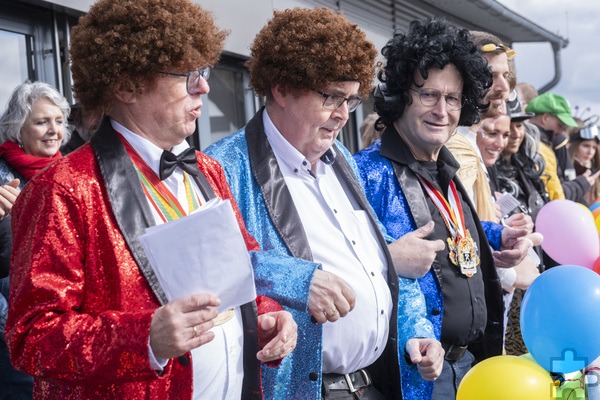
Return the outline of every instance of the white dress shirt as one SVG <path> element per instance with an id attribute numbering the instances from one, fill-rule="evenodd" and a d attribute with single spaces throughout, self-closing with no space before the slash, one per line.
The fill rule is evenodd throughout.
<path id="1" fill-rule="evenodd" d="M 211 329 L 215 334 L 215 338 L 210 342 L 195 349 L 191 350 L 193 366 L 193 399 L 208 399 L 237 400 L 241 398 L 243 375 L 243 330 L 241 314 L 238 306 L 235 316 L 227 322 Z M 117 122 L 111 119 L 112 127 L 123 136 L 153 171 L 158 175 L 160 160 L 163 150 L 148 140 L 132 132 Z M 188 204 L 183 179 L 183 172 L 178 166 L 170 177 L 162 181 L 166 186 L 176 197 L 185 211 L 189 212 Z M 162 370 L 168 360 L 157 360 L 149 346 L 149 357 L 151 366 L 157 370 Z M 170 149 L 175 155 L 179 154 L 189 147 L 188 142 L 184 141 Z M 162 224 L 163 221 L 148 199 L 156 224 Z M 201 200 L 205 200 L 194 180 L 190 179 L 193 189 Z M 191 331 L 184 334 L 191 334 Z"/>
<path id="2" fill-rule="evenodd" d="M 309 161 L 284 138 L 274 125 L 265 110 L 263 114 L 266 135 L 271 145 L 299 215 L 310 246 L 314 261 L 322 264 L 322 269 L 340 277 L 348 283 L 356 297 L 356 307 L 346 316 L 333 323 L 328 322 L 323 325 L 323 373 L 349 373 L 371 365 L 382 353 L 388 338 L 390 316 L 393 306 L 390 291 L 386 280 L 388 268 L 383 250 L 378 242 L 374 226 L 370 223 L 367 213 L 361 209 L 342 180 L 338 179 L 332 167 L 319 160 L 315 174 L 311 173 Z"/>

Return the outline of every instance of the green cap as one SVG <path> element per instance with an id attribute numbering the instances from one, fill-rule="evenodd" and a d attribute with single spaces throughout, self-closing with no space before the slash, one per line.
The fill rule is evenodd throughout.
<path id="1" fill-rule="evenodd" d="M 579 126 L 572 116 L 572 110 L 567 99 L 559 95 L 551 93 L 545 93 L 536 97 L 529 102 L 526 108 L 526 112 L 532 112 L 536 114 L 542 114 L 547 113 L 555 116 L 565 124 L 571 127 L 579 127 Z"/>

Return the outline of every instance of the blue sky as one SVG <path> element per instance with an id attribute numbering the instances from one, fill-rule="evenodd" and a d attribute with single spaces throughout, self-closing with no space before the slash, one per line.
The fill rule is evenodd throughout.
<path id="1" fill-rule="evenodd" d="M 597 20 L 600 13 L 600 2 L 588 0 L 497 0 L 502 4 L 551 32 L 556 33 L 569 40 L 569 45 L 561 51 L 562 71 L 561 80 L 551 91 L 565 96 L 571 103 L 572 107 L 579 106 L 575 114 L 588 117 L 594 114 L 600 114 L 600 42 L 600 25 Z M 517 52 L 516 61 L 518 80 L 528 82 L 539 88 L 552 79 L 554 72 L 551 47 L 547 44 L 516 43 L 514 47 Z"/>

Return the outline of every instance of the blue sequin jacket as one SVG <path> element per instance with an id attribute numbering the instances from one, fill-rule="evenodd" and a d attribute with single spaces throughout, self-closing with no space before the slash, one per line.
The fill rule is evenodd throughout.
<path id="1" fill-rule="evenodd" d="M 385 141 L 385 135 L 399 135 L 394 128 L 388 128 L 384 133 L 383 138 L 354 156 L 367 197 L 376 214 L 391 236 L 396 239 L 426 224 L 432 219 L 426 201 L 424 193 L 411 168 L 411 163 L 417 162 L 408 150 L 403 151 L 404 158 L 401 162 L 393 161 L 382 154 L 382 141 Z M 490 248 L 499 249 L 501 240 L 502 226 L 489 222 L 479 223 L 476 213 L 472 211 L 476 223 L 481 244 L 480 248 L 481 266 L 484 281 L 488 318 L 483 340 L 469 345 L 469 349 L 478 360 L 502 353 L 503 323 L 503 305 L 501 288 L 494 266 Z M 435 263 L 430 270 L 419 282 L 426 299 L 427 317 L 433 324 L 436 338 L 440 339 L 444 308 L 441 287 L 441 273 L 439 264 Z M 403 364 L 401 369 L 405 399 L 427 400 L 431 398 L 434 383 L 421 380 L 415 368 Z M 457 188 L 471 209 L 474 210 L 461 183 L 455 179 Z M 438 158 L 453 159 L 449 151 L 443 146 Z"/>
<path id="2" fill-rule="evenodd" d="M 205 152 L 219 161 L 223 166 L 229 184 L 245 220 L 247 229 L 258 241 L 262 250 L 271 250 L 292 256 L 287 264 L 273 262 L 266 268 L 259 267 L 254 271 L 258 294 L 267 295 L 276 300 L 291 312 L 298 325 L 298 339 L 296 349 L 276 368 L 263 366 L 262 376 L 265 399 L 312 399 L 317 400 L 321 398 L 322 326 L 312 321 L 308 308 L 309 290 L 314 272 L 321 265 L 312 261 L 309 245 L 299 217 L 264 131 L 261 109 L 244 128 L 210 146 Z M 393 268 L 389 268 L 390 274 L 388 280 L 392 296 L 396 303 L 393 319 L 390 324 L 390 336 L 386 350 L 373 367 L 387 371 L 381 374 L 375 373 L 373 378 L 385 386 L 384 390 L 390 398 L 400 399 L 398 359 L 404 359 L 404 345 L 410 337 L 434 337 L 433 328 L 425 316 L 423 297 L 416 280 L 402 279 L 398 280 Z M 348 151 L 339 142 L 334 145 L 337 156 L 333 165 L 337 175 L 346 178 L 348 185 L 370 215 L 374 217 L 358 181 L 356 167 Z M 380 236 L 380 240 L 387 254 L 384 237 Z"/>

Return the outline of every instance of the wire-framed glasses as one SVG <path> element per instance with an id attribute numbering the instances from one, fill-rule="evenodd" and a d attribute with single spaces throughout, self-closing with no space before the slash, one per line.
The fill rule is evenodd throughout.
<path id="1" fill-rule="evenodd" d="M 443 93 L 436 89 L 427 88 L 417 89 L 409 88 L 414 92 L 419 94 L 419 98 L 421 103 L 426 106 L 433 106 L 437 104 L 443 96 L 445 100 L 447 110 L 451 111 L 455 111 L 459 110 L 463 107 L 465 100 L 461 93 Z"/>
<path id="2" fill-rule="evenodd" d="M 210 67 L 207 66 L 197 70 L 192 70 L 185 74 L 176 73 L 168 72 L 160 72 L 167 75 L 178 76 L 186 77 L 186 89 L 189 94 L 196 94 L 200 85 L 200 78 L 203 78 L 204 80 L 208 80 L 210 73 Z"/>
<path id="3" fill-rule="evenodd" d="M 346 98 L 342 96 L 333 95 L 318 91 L 314 91 L 323 97 L 324 97 L 323 107 L 329 110 L 335 110 L 343 105 L 344 102 L 347 102 L 348 110 L 350 113 L 356 110 L 358 106 L 362 103 L 362 99 L 358 97 L 354 97 Z"/>

